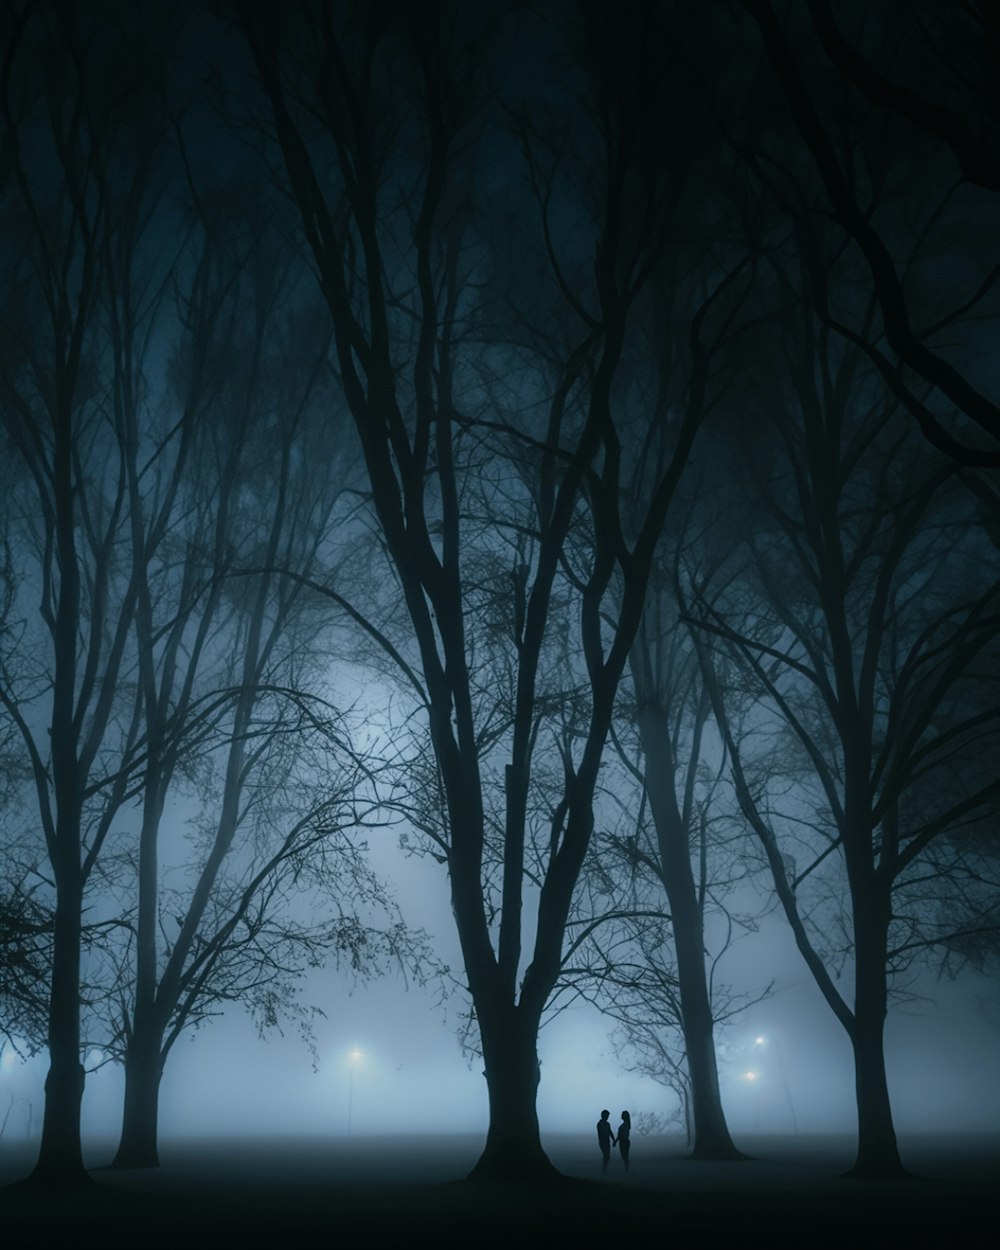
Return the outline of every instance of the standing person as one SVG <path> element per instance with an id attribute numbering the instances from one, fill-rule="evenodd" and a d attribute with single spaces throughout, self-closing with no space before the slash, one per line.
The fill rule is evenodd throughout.
<path id="1" fill-rule="evenodd" d="M 623 1164 L 627 1172 L 629 1169 L 630 1134 L 631 1128 L 630 1114 L 626 1109 L 621 1112 L 622 1122 L 619 1128 L 617 1136 L 617 1140 Z"/>
<path id="2" fill-rule="evenodd" d="M 603 1158 L 602 1171 L 606 1171 L 609 1164 L 611 1147 L 616 1141 L 609 1122 L 610 1111 L 606 1109 L 601 1111 L 601 1117 L 596 1126 L 599 1145 Z"/>

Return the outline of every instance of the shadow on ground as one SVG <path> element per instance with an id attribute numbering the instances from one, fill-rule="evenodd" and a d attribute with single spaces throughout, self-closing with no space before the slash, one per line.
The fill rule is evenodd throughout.
<path id="1" fill-rule="evenodd" d="M 900 1182 L 861 1181 L 842 1177 L 851 1160 L 851 1141 L 835 1138 L 748 1138 L 738 1143 L 755 1158 L 736 1164 L 707 1164 L 684 1159 L 682 1143 L 665 1137 L 635 1140 L 632 1171 L 626 1176 L 617 1157 L 606 1176 L 600 1174 L 600 1157 L 589 1137 L 553 1137 L 547 1143 L 551 1158 L 569 1179 L 555 1186 L 475 1185 L 459 1180 L 474 1164 L 481 1140 L 470 1137 L 335 1139 L 168 1142 L 160 1169 L 117 1172 L 103 1166 L 111 1151 L 100 1147 L 88 1158 L 93 1182 L 82 1191 L 40 1192 L 14 1183 L 31 1168 L 28 1149 L 0 1141 L 0 1222 L 6 1246 L 47 1245 L 57 1232 L 76 1246 L 133 1244 L 137 1236 L 177 1235 L 182 1250 L 238 1234 L 244 1244 L 274 1244 L 296 1234 L 363 1235 L 370 1246 L 433 1239 L 438 1245 L 513 1237 L 526 1246 L 572 1237 L 659 1235 L 676 1245 L 738 1239 L 734 1245 L 829 1244 L 849 1234 L 896 1244 L 905 1236 L 918 1246 L 996 1225 L 1000 1171 L 1000 1139 L 927 1137 L 903 1141 L 905 1161 L 916 1175 Z"/>

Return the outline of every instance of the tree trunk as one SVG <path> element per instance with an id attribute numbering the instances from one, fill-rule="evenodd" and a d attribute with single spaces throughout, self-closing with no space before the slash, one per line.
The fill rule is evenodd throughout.
<path id="1" fill-rule="evenodd" d="M 147 770 L 143 823 L 140 843 L 135 985 L 135 999 L 125 1061 L 125 1090 L 121 1138 L 112 1166 L 117 1168 L 154 1167 L 159 1163 L 157 1149 L 158 1097 L 163 1065 L 161 1054 L 163 1030 L 156 1004 L 157 982 L 157 933 L 159 917 L 158 877 L 158 836 L 165 798 L 164 773 L 157 758 Z M 157 699 L 152 674 L 147 674 L 147 702 L 151 707 Z M 150 737 L 154 736 L 155 728 L 151 726 Z"/>
<path id="2" fill-rule="evenodd" d="M 907 1175 L 898 1152 L 887 1081 L 884 1050 L 884 1029 L 888 999 L 886 970 L 889 898 L 874 897 L 874 891 L 854 894 L 856 955 L 854 1028 L 852 1033 L 858 1118 L 858 1153 L 850 1176 L 889 1178 Z"/>
<path id="3" fill-rule="evenodd" d="M 53 631 L 54 671 L 50 728 L 51 750 L 51 778 L 57 814 L 49 849 L 56 891 L 48 1035 L 50 1065 L 45 1084 L 45 1102 L 40 1153 L 30 1179 L 41 1184 L 79 1185 L 89 1180 L 82 1161 L 81 1111 L 85 1074 L 80 1054 L 80 983 L 83 900 L 85 877 L 82 861 L 81 832 L 85 785 L 84 770 L 80 767 L 76 700 L 78 631 L 81 625 L 80 573 L 75 538 L 76 515 L 73 470 L 73 425 L 71 417 L 73 370 L 64 375 L 53 424 L 54 448 L 52 466 L 55 512 L 54 536 L 59 570 L 59 591 Z"/>
<path id="4" fill-rule="evenodd" d="M 641 741 L 646 762 L 645 781 L 656 831 L 664 886 L 671 913 L 677 968 L 682 1027 L 690 1085 L 693 1126 L 692 1158 L 730 1160 L 744 1157 L 731 1140 L 722 1105 L 714 1042 L 714 1022 L 705 968 L 703 921 L 691 865 L 688 831 L 684 826 L 674 791 L 674 758 L 663 712 L 654 702 L 646 702 L 652 693 L 642 679 L 641 664 L 633 660 L 632 671 L 641 705 L 638 716 Z"/>
<path id="5" fill-rule="evenodd" d="M 849 1175 L 867 1177 L 899 1177 L 907 1175 L 899 1156 L 886 1077 L 882 1021 L 876 1021 L 862 1028 L 860 1020 L 853 1040 L 858 1116 L 858 1148 L 856 1161 Z"/>
<path id="6" fill-rule="evenodd" d="M 559 1179 L 561 1175 L 548 1159 L 541 1145 L 536 1106 L 540 1070 L 537 1054 L 538 1020 L 528 1016 L 516 1006 L 490 1012 L 479 1016 L 486 1082 L 488 1087 L 490 1119 L 485 1149 L 468 1179 L 507 1180 L 545 1182 Z"/>
<path id="7" fill-rule="evenodd" d="M 685 892 L 685 888 L 667 888 L 673 922 L 680 1002 L 687 1066 L 691 1089 L 691 1111 L 693 1135 L 691 1154 L 693 1158 L 722 1160 L 743 1158 L 731 1138 L 722 1105 L 714 1041 L 714 1024 L 705 971 L 702 928 L 691 881 L 690 885 L 691 897 L 683 902 L 679 896 Z M 685 862 L 690 876 L 690 865 L 685 852 Z"/>
<path id="8" fill-rule="evenodd" d="M 31 1175 L 32 1182 L 56 1185 L 82 1184 L 89 1180 L 82 1161 L 81 1110 L 85 1076 L 80 1054 L 80 954 L 82 894 L 77 872 L 73 881 L 57 880 L 57 901 L 54 925 L 52 977 L 50 1000 L 48 1038 L 50 1065 L 46 1079 L 42 1135 L 39 1156 Z"/>
<path id="9" fill-rule="evenodd" d="M 693 1137 L 690 1156 L 697 1159 L 734 1160 L 744 1157 L 732 1141 L 722 1106 L 714 1042 L 714 1024 L 706 992 L 704 1002 L 696 1001 L 692 1010 L 689 1000 L 685 1002 L 682 980 L 681 996 L 683 1023 L 688 1070 L 692 1092 L 691 1104 Z"/>
<path id="10" fill-rule="evenodd" d="M 158 1135 L 158 1101 L 162 1069 L 159 1032 L 148 1027 L 132 1036 L 125 1062 L 125 1092 L 122 1131 L 118 1148 L 112 1164 L 113 1168 L 134 1168 L 155 1167 L 159 1165 L 157 1141 Z"/>
<path id="11" fill-rule="evenodd" d="M 691 1103 L 690 1089 L 685 1085 L 682 1094 L 682 1105 L 684 1120 L 686 1146 L 689 1150 L 693 1148 L 694 1142 L 694 1127 Z"/>

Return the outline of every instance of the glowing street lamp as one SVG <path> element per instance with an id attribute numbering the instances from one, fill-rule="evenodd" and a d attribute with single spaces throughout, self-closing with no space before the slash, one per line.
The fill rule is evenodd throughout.
<path id="1" fill-rule="evenodd" d="M 786 1100 L 794 1132 L 798 1135 L 799 1127 L 784 1062 L 783 1051 L 778 1038 L 775 1036 L 773 1049 L 774 1059 L 771 1065 L 772 1070 L 776 1068 Z M 754 1048 L 762 1048 L 769 1045 L 769 1039 L 763 1035 L 757 1035 L 754 1040 Z"/>

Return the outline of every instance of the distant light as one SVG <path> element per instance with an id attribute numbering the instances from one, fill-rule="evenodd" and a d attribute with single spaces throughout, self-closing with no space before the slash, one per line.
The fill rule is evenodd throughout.
<path id="1" fill-rule="evenodd" d="M 762 1036 L 757 1036 L 755 1040 L 755 1045 L 763 1045 L 765 1042 L 765 1038 Z"/>
<path id="2" fill-rule="evenodd" d="M 354 1048 L 349 1053 L 349 1058 L 353 1061 L 357 1061 L 364 1057 L 364 1053 L 360 1049 Z"/>
<path id="3" fill-rule="evenodd" d="M 749 1071 L 745 1073 L 745 1079 L 752 1082 L 758 1079 L 758 1074 L 753 1071 Z"/>

